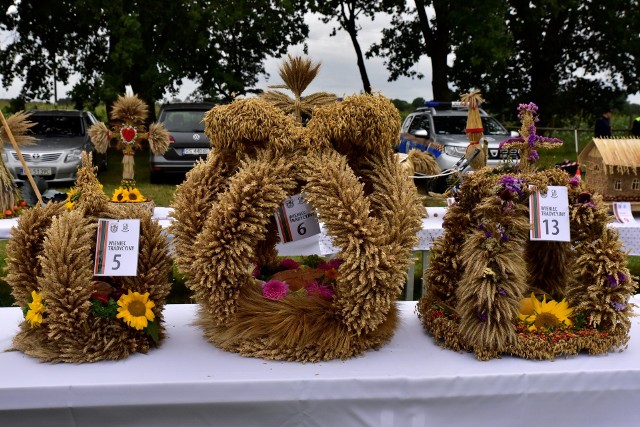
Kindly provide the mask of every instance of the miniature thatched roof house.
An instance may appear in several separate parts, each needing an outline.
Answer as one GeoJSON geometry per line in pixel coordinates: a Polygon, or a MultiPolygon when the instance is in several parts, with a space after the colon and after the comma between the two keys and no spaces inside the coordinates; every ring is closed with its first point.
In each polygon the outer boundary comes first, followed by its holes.
{"type": "Polygon", "coordinates": [[[618,138],[608,139],[594,138],[578,156],[578,162],[584,166],[585,180],[595,191],[603,195],[604,201],[640,201],[640,138],[618,138]]]}

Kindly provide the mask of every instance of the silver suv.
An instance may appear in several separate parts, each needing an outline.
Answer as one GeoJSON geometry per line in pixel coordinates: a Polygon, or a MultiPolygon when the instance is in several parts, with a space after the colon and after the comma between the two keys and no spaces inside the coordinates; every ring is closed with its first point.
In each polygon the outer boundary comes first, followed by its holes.
{"type": "MultiPolygon", "coordinates": [[[[34,144],[19,147],[32,175],[42,177],[48,184],[67,183],[74,181],[77,177],[77,171],[81,163],[81,153],[85,151],[93,154],[94,163],[102,170],[107,167],[107,158],[105,154],[97,154],[88,134],[89,127],[98,122],[94,115],[88,111],[70,110],[32,110],[29,120],[36,123],[30,131],[37,140],[34,144]]],[[[17,183],[24,182],[27,178],[22,165],[13,146],[5,144],[2,155],[5,163],[17,183]]]]}
{"type": "MultiPolygon", "coordinates": [[[[414,148],[428,152],[434,156],[442,170],[451,169],[464,157],[469,142],[466,134],[467,108],[460,103],[454,102],[426,102],[425,106],[408,115],[402,125],[400,136],[400,142],[396,150],[405,153],[414,148]]],[[[488,142],[488,166],[496,166],[508,157],[518,159],[518,153],[517,149],[507,150],[499,150],[499,143],[515,135],[507,130],[494,118],[488,115],[484,110],[480,109],[480,114],[483,125],[484,135],[488,142]]]]}

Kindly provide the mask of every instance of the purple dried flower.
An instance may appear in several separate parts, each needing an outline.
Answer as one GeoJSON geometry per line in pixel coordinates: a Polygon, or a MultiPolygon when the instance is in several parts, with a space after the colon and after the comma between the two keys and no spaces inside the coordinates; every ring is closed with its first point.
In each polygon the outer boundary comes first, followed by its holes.
{"type": "MultiPolygon", "coordinates": [[[[537,140],[537,135],[535,134],[535,130],[534,128],[533,130],[530,134],[527,140],[529,146],[534,147],[537,140]]],[[[533,126],[531,127],[533,128],[533,126]]]]}
{"type": "Polygon", "coordinates": [[[628,279],[626,275],[621,272],[617,272],[616,276],[609,274],[606,275],[610,287],[616,287],[621,283],[627,280],[628,279]],[[616,279],[617,276],[617,281],[616,279]]]}
{"type": "Polygon", "coordinates": [[[262,290],[262,294],[265,298],[277,301],[282,299],[287,295],[289,290],[287,283],[281,281],[275,280],[271,280],[264,284],[262,290]]]}
{"type": "Polygon", "coordinates": [[[288,270],[294,270],[299,268],[300,264],[294,260],[289,258],[285,258],[280,261],[279,266],[288,270]]]}
{"type": "Polygon", "coordinates": [[[507,296],[507,292],[502,288],[498,288],[498,294],[502,296],[507,296]]]}
{"type": "Polygon", "coordinates": [[[491,238],[493,235],[494,234],[490,231],[489,230],[485,231],[485,237],[487,238],[491,238]]]}
{"type": "Polygon", "coordinates": [[[478,312],[477,315],[478,319],[483,322],[487,322],[488,318],[488,317],[487,313],[483,311],[484,312],[478,312]]]}
{"type": "Polygon", "coordinates": [[[613,302],[613,300],[610,304],[614,310],[619,312],[623,310],[627,307],[627,304],[623,303],[613,302]]]}
{"type": "Polygon", "coordinates": [[[581,180],[579,176],[575,176],[569,179],[569,185],[573,188],[577,188],[579,185],[581,180]]]}
{"type": "Polygon", "coordinates": [[[520,197],[522,194],[522,181],[518,178],[512,176],[506,175],[499,179],[498,183],[502,184],[506,190],[517,193],[520,197]]]}
{"type": "Polygon", "coordinates": [[[530,104],[519,104],[518,109],[518,118],[522,118],[526,112],[530,112],[532,115],[536,115],[538,111],[538,109],[537,105],[532,102],[528,103],[530,104]]]}
{"type": "Polygon", "coordinates": [[[539,159],[539,155],[537,151],[538,150],[532,149],[529,154],[528,159],[531,162],[535,162],[539,159]]]}
{"type": "Polygon", "coordinates": [[[508,236],[505,232],[501,232],[501,236],[500,239],[502,242],[506,242],[509,241],[509,237],[508,236]]]}

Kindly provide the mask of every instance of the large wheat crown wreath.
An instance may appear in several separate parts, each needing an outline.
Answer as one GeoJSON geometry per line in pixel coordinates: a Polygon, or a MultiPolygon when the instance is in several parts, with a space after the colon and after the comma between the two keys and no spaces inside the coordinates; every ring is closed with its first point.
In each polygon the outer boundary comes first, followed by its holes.
{"type": "Polygon", "coordinates": [[[515,170],[485,168],[466,177],[456,196],[457,203],[449,208],[444,218],[444,234],[433,244],[430,264],[424,275],[426,292],[418,304],[418,312],[424,326],[440,344],[450,349],[473,351],[478,359],[484,360],[508,354],[530,359],[550,359],[584,352],[599,354],[623,348],[628,340],[633,310],[628,298],[635,293],[636,282],[630,275],[617,231],[608,227],[608,206],[582,182],[557,169],[521,173],[515,170]],[[528,197],[530,183],[545,192],[549,186],[567,186],[571,237],[571,242],[538,241],[528,240],[530,231],[528,197]],[[513,319],[524,319],[522,305],[532,293],[545,302],[531,302],[537,307],[536,321],[527,328],[513,319]],[[567,310],[572,307],[574,318],[569,328],[559,324],[556,316],[567,310]],[[553,300],[547,308],[558,307],[556,312],[544,312],[546,300],[553,300]],[[545,321],[553,320],[554,325],[545,326],[545,321]]]}
{"type": "MultiPolygon", "coordinates": [[[[41,297],[44,308],[42,323],[36,327],[30,326],[27,321],[21,323],[19,332],[13,341],[14,348],[47,362],[92,362],[102,360],[122,359],[135,352],[145,352],[158,344],[148,334],[126,325],[121,319],[98,317],[91,309],[91,302],[96,240],[97,218],[126,219],[131,215],[110,205],[95,176],[90,157],[83,153],[83,167],[79,169],[76,190],[79,197],[70,211],[64,203],[52,203],[25,211],[14,230],[7,246],[8,281],[18,306],[25,308],[30,306],[34,290],[41,297]]],[[[168,252],[168,245],[161,226],[151,220],[151,213],[140,208],[136,214],[140,221],[140,246],[137,277],[121,277],[123,287],[133,292],[149,293],[149,300],[154,303],[153,312],[159,325],[158,342],[163,339],[162,310],[171,285],[167,277],[171,267],[168,252]]]]}
{"type": "Polygon", "coordinates": [[[418,202],[415,188],[392,157],[392,147],[397,136],[400,122],[397,110],[382,96],[361,95],[347,98],[342,102],[316,109],[306,129],[263,99],[236,100],[230,105],[216,107],[207,113],[205,130],[212,141],[212,151],[206,161],[196,164],[176,193],[173,205],[176,262],[188,276],[187,282],[200,306],[198,322],[208,340],[220,348],[250,356],[281,360],[316,361],[350,357],[384,344],[392,335],[397,322],[396,299],[406,278],[406,272],[423,208],[418,202]],[[264,299],[251,274],[253,264],[268,265],[276,263],[278,235],[272,213],[286,198],[301,191],[314,207],[340,251],[341,262],[334,299],[286,297],[278,301],[264,299]]]}

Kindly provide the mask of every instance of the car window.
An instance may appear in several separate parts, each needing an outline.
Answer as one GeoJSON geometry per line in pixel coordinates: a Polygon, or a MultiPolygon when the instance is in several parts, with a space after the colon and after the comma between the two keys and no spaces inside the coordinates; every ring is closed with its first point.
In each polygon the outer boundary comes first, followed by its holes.
{"type": "Polygon", "coordinates": [[[169,132],[204,132],[204,125],[203,118],[206,111],[182,111],[178,110],[174,111],[168,110],[170,111],[165,111],[163,123],[169,132]]]}
{"type": "MultiPolygon", "coordinates": [[[[465,134],[466,130],[467,118],[466,116],[433,116],[434,124],[437,134],[448,134],[452,135],[459,134],[465,134]]],[[[508,135],[508,132],[498,121],[491,117],[481,117],[485,135],[508,135]]]]}
{"type": "Polygon", "coordinates": [[[423,129],[428,131],[430,130],[429,117],[425,115],[416,115],[409,128],[409,133],[415,132],[415,131],[419,129],[423,129]]]}
{"type": "Polygon", "coordinates": [[[435,130],[437,134],[465,134],[467,117],[465,116],[437,116],[437,115],[433,117],[435,130]]]}
{"type": "Polygon", "coordinates": [[[71,137],[84,136],[84,131],[80,116],[38,116],[34,115],[29,119],[36,123],[31,129],[32,133],[37,136],[67,136],[71,137]]]}
{"type": "Polygon", "coordinates": [[[489,135],[509,135],[509,132],[495,119],[491,117],[482,117],[483,126],[484,130],[484,134],[489,135]]]}

